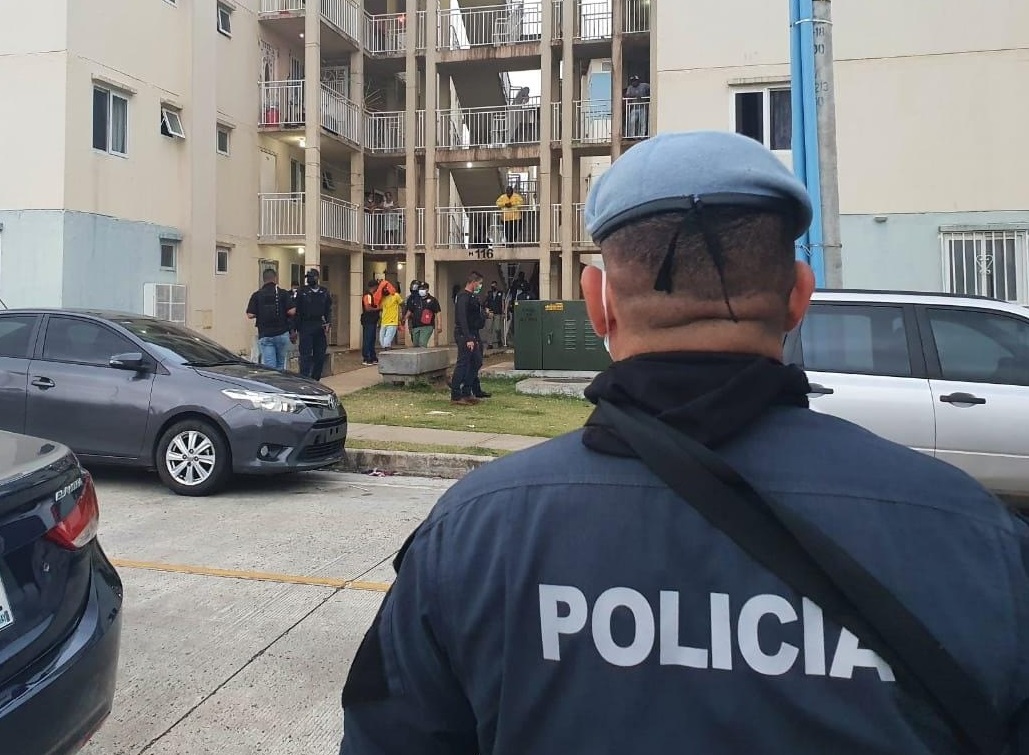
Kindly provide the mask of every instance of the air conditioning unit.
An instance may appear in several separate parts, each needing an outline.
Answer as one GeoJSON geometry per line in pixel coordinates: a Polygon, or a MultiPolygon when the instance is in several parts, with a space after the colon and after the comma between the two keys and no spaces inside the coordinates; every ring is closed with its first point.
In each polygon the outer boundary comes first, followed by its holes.
{"type": "Polygon", "coordinates": [[[187,286],[182,284],[146,283],[144,287],[144,314],[150,316],[173,323],[186,325],[187,303],[187,286]]]}

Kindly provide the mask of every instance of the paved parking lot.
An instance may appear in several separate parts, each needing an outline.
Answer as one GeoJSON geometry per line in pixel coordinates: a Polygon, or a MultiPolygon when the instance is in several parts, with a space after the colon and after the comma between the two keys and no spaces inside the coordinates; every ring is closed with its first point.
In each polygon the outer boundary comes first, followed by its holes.
{"type": "Polygon", "coordinates": [[[337,753],[341,727],[339,695],[350,661],[392,578],[391,557],[450,483],[445,481],[317,473],[277,479],[244,480],[220,496],[207,499],[180,498],[168,493],[152,475],[101,470],[95,475],[101,504],[101,543],[118,565],[125,587],[124,624],[118,688],[113,715],[85,751],[88,755],[250,755],[254,753],[319,755],[337,753]]]}

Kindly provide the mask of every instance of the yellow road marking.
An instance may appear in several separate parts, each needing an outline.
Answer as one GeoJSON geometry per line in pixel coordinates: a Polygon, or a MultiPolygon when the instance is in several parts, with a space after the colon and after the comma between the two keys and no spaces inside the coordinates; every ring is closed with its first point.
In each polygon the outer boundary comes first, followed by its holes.
{"type": "Polygon", "coordinates": [[[121,559],[110,559],[115,566],[121,568],[167,572],[183,574],[280,583],[380,592],[386,592],[391,587],[388,583],[275,573],[224,569],[190,565],[172,564],[121,559]]]}

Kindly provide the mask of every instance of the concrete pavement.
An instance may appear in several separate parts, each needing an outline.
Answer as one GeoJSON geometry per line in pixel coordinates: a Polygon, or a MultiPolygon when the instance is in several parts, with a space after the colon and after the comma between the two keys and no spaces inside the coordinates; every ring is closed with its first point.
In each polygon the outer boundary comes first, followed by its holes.
{"type": "Polygon", "coordinates": [[[114,712],[85,751],[85,755],[335,755],[342,730],[339,696],[351,659],[392,578],[391,560],[402,543],[449,485],[447,481],[310,472],[281,478],[241,479],[220,496],[198,499],[176,497],[165,490],[154,475],[100,469],[95,472],[101,511],[100,542],[118,567],[125,586],[121,659],[114,712]]]}

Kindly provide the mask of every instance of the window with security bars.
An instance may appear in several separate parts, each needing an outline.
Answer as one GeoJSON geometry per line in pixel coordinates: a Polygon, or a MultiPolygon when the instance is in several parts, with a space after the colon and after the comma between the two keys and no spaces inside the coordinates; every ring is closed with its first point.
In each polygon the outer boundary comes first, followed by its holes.
{"type": "Polygon", "coordinates": [[[946,284],[949,292],[964,295],[978,295],[1016,303],[1029,304],[1029,286],[1026,281],[1029,270],[1027,244],[1029,234],[1025,231],[981,231],[948,233],[943,233],[943,243],[946,284]]]}

